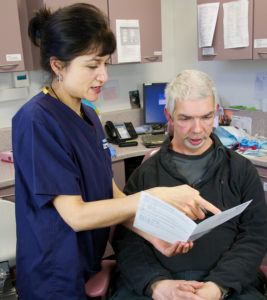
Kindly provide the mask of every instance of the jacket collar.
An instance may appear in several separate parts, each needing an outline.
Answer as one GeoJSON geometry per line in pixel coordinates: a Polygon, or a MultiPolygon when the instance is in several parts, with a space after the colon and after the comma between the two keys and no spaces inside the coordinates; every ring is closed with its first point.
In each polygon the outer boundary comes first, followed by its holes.
{"type": "MultiPolygon", "coordinates": [[[[207,173],[203,182],[205,182],[210,179],[221,164],[223,164],[223,161],[225,158],[226,149],[225,148],[222,144],[217,136],[213,133],[212,132],[210,136],[213,141],[213,143],[215,150],[215,157],[213,162],[211,163],[207,173]]],[[[181,175],[176,173],[172,174],[172,170],[169,166],[167,161],[166,160],[167,155],[166,155],[170,148],[170,144],[172,139],[172,137],[168,137],[164,142],[161,147],[159,152],[155,155],[159,157],[160,164],[164,167],[162,168],[166,169],[168,173],[170,171],[171,175],[184,181],[184,179],[181,175]]]]}

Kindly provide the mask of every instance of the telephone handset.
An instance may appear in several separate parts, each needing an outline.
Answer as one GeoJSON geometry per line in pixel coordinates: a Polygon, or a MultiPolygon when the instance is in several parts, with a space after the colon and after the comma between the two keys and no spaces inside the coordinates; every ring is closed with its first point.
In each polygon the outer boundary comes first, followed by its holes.
{"type": "Polygon", "coordinates": [[[119,145],[120,146],[129,146],[138,145],[137,141],[129,141],[136,138],[137,138],[137,134],[132,123],[130,122],[113,124],[113,122],[109,121],[107,121],[105,125],[105,130],[108,136],[108,141],[119,145]]]}

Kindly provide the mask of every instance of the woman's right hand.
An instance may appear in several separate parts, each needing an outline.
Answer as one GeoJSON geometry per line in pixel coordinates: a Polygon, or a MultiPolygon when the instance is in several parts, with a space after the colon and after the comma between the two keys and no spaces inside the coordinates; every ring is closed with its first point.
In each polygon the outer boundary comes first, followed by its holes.
{"type": "Polygon", "coordinates": [[[206,216],[201,208],[203,208],[215,214],[219,213],[222,211],[201,197],[198,191],[187,185],[179,185],[181,186],[169,187],[157,187],[146,190],[146,192],[173,206],[182,212],[193,220],[198,219],[202,219],[206,216]]]}

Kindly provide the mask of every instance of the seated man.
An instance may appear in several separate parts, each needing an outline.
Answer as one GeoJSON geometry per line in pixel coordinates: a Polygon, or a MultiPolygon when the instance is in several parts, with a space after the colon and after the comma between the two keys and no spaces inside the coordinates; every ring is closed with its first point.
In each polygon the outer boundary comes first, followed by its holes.
{"type": "Polygon", "coordinates": [[[231,150],[224,147],[216,136],[212,132],[216,92],[213,82],[205,73],[193,70],[188,70],[180,73],[168,85],[165,92],[167,102],[165,110],[165,114],[169,122],[173,127],[173,137],[167,138],[159,151],[134,171],[124,190],[126,195],[157,186],[172,186],[184,184],[188,184],[200,191],[201,196],[222,210],[226,210],[251,199],[254,199],[242,214],[224,223],[194,242],[194,246],[188,253],[179,255],[169,258],[165,257],[139,236],[124,228],[118,226],[114,239],[114,246],[122,277],[118,289],[112,299],[116,300],[147,299],[165,300],[170,299],[217,300],[222,299],[249,300],[264,299],[261,282],[257,278],[258,268],[267,250],[267,211],[263,188],[256,170],[252,163],[247,159],[231,150]]]}

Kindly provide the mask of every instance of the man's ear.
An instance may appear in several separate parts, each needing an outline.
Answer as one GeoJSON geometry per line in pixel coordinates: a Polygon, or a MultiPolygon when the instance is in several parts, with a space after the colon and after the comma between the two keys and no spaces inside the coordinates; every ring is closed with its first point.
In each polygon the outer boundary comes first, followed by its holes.
{"type": "Polygon", "coordinates": [[[173,122],[172,117],[168,111],[165,105],[164,112],[165,116],[169,123],[171,123],[173,126],[173,122]]]}
{"type": "Polygon", "coordinates": [[[174,124],[172,118],[165,105],[164,112],[165,116],[168,121],[168,130],[167,128],[168,134],[169,136],[173,136],[174,132],[174,124]]]}
{"type": "Polygon", "coordinates": [[[53,56],[51,57],[50,58],[50,64],[51,68],[56,75],[61,75],[64,65],[64,62],[63,62],[57,58],[53,56]]]}

